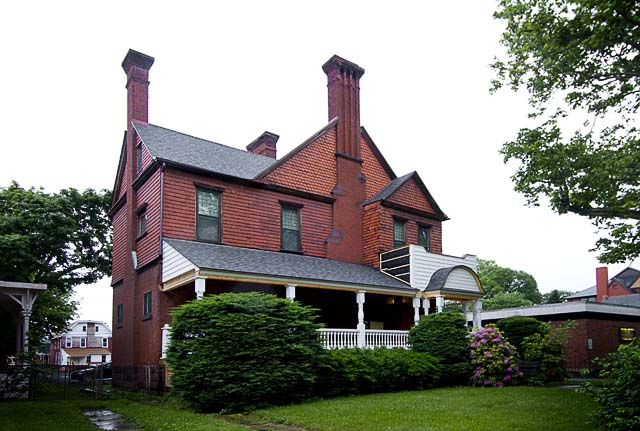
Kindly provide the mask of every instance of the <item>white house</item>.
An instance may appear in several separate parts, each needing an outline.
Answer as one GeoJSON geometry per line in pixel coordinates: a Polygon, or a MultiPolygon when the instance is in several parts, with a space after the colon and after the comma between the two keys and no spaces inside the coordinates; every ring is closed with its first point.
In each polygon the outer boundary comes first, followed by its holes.
{"type": "Polygon", "coordinates": [[[51,363],[59,365],[65,365],[69,364],[78,365],[86,365],[107,363],[111,362],[111,347],[112,331],[106,323],[92,320],[78,320],[71,323],[67,332],[59,335],[54,338],[51,343],[51,363]]]}

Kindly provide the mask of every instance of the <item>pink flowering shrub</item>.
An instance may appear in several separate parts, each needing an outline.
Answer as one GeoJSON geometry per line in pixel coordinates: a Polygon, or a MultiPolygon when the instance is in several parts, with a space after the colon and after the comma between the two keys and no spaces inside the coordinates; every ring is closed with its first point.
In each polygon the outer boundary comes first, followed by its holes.
{"type": "Polygon", "coordinates": [[[516,359],[516,352],[512,345],[505,341],[503,335],[495,325],[487,325],[476,332],[471,339],[470,349],[471,361],[473,373],[471,379],[472,386],[488,386],[501,387],[508,384],[514,384],[522,374],[519,369],[516,359]]]}

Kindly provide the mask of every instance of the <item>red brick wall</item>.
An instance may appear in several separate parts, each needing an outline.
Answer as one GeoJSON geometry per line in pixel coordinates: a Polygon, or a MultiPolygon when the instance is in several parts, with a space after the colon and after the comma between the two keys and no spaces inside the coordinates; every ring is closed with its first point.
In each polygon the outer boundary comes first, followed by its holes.
{"type": "Polygon", "coordinates": [[[363,137],[360,138],[361,156],[363,161],[362,166],[362,171],[366,178],[366,189],[365,194],[366,200],[370,198],[376,193],[386,186],[391,180],[390,178],[380,163],[367,142],[363,137]]]}
{"type": "MultiPolygon", "coordinates": [[[[136,194],[137,200],[136,208],[139,208],[146,203],[147,227],[147,234],[136,239],[136,247],[138,263],[138,268],[143,266],[158,256],[160,243],[159,227],[160,221],[160,170],[156,170],[139,189],[136,194]]],[[[138,220],[133,221],[137,224],[138,220]]]]}
{"type": "Polygon", "coordinates": [[[266,182],[326,196],[330,196],[337,180],[335,150],[336,152],[336,135],[335,126],[329,129],[263,178],[266,182]]]}
{"type": "Polygon", "coordinates": [[[435,214],[434,210],[418,186],[415,179],[412,178],[407,181],[389,197],[388,201],[424,211],[430,213],[435,214]]]}
{"type": "Polygon", "coordinates": [[[229,245],[247,247],[276,251],[280,250],[280,210],[282,201],[304,205],[301,209],[301,232],[302,250],[304,254],[322,257],[326,257],[326,245],[325,241],[331,230],[332,205],[248,186],[229,183],[221,180],[190,174],[169,168],[165,169],[165,184],[163,232],[166,237],[190,240],[196,240],[196,183],[225,189],[221,194],[222,204],[222,243],[229,245]]]}
{"type": "MultiPolygon", "coordinates": [[[[583,318],[573,320],[573,326],[570,331],[567,349],[567,367],[571,372],[576,372],[584,368],[593,368],[592,360],[598,357],[604,357],[608,354],[616,351],[620,344],[619,337],[619,328],[626,327],[635,328],[637,334],[640,334],[640,322],[636,321],[623,320],[583,318]],[[592,339],[592,349],[588,349],[588,339],[592,339]]],[[[554,321],[553,324],[556,326],[566,321],[554,321]]]]}

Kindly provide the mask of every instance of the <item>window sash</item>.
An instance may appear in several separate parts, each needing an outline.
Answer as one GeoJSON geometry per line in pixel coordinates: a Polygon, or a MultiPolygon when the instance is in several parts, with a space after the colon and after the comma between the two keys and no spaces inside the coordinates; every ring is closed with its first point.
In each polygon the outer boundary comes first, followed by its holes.
{"type": "Polygon", "coordinates": [[[220,194],[217,192],[199,189],[197,192],[197,211],[196,234],[197,239],[207,241],[216,242],[220,242],[220,194]]]}
{"type": "Polygon", "coordinates": [[[394,220],[393,225],[393,230],[394,248],[405,246],[406,242],[405,238],[406,232],[405,234],[406,223],[402,221],[398,220],[394,220]]]}
{"type": "Polygon", "coordinates": [[[117,305],[116,314],[116,326],[122,326],[123,322],[123,304],[119,304],[117,305]]]}
{"type": "Polygon", "coordinates": [[[281,250],[300,252],[301,250],[300,221],[300,212],[298,208],[284,207],[281,208],[281,250]]]}
{"type": "Polygon", "coordinates": [[[65,348],[72,348],[73,345],[73,341],[72,337],[67,337],[65,340],[65,348]]]}
{"type": "Polygon", "coordinates": [[[152,297],[151,292],[148,292],[144,294],[143,299],[143,316],[146,317],[151,316],[151,309],[152,297]]]}
{"type": "Polygon", "coordinates": [[[80,340],[80,347],[82,348],[86,348],[87,341],[86,337],[81,337],[80,340]]]}
{"type": "Polygon", "coordinates": [[[102,346],[103,348],[107,348],[108,346],[108,338],[102,338],[102,346]]]}
{"type": "Polygon", "coordinates": [[[428,251],[430,251],[430,227],[424,226],[419,226],[418,229],[418,245],[423,246],[428,251]]]}
{"type": "Polygon", "coordinates": [[[147,218],[146,211],[145,211],[138,216],[138,236],[140,236],[147,232],[147,218]]]}
{"type": "Polygon", "coordinates": [[[136,172],[140,172],[142,168],[142,145],[140,144],[138,144],[136,148],[136,172]]]}

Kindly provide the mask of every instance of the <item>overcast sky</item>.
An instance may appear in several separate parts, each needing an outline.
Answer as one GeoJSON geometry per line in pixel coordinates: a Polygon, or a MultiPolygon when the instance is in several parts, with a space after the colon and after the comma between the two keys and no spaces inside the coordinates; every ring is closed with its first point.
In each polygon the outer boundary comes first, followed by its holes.
{"type": "MultiPolygon", "coordinates": [[[[280,158],[327,123],[326,77],[320,66],[335,53],[366,69],[361,81],[361,121],[398,176],[416,170],[450,220],[443,224],[443,252],[454,255],[473,254],[534,275],[542,293],[553,289],[580,290],[594,284],[597,255],[589,252],[598,236],[587,219],[571,215],[558,216],[546,208],[528,208],[509,180],[516,165],[504,165],[498,152],[504,142],[515,137],[519,127],[528,124],[526,95],[503,91],[490,96],[491,60],[503,52],[498,42],[503,25],[491,18],[497,2],[480,0],[433,2],[324,1],[320,2],[284,1],[165,2],[132,0],[103,2],[73,1],[5,2],[0,7],[0,52],[4,63],[0,69],[0,118],[1,126],[0,187],[16,179],[23,187],[40,186],[51,192],[65,187],[112,189],[126,121],[125,75],[120,65],[129,47],[156,57],[151,72],[149,122],[241,149],[266,130],[280,135],[278,154],[280,158]]],[[[111,292],[108,279],[97,285],[78,289],[81,317],[111,322],[111,292]]],[[[627,265],[610,266],[611,276],[627,265]]]]}

